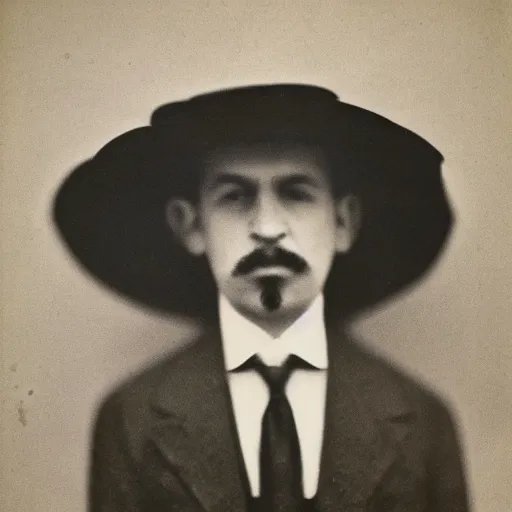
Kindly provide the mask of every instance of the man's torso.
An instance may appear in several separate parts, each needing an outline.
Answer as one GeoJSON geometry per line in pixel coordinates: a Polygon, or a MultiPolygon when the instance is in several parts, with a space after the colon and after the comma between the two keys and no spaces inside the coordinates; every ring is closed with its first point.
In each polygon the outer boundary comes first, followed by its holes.
{"type": "MultiPolygon", "coordinates": [[[[214,330],[117,390],[102,406],[96,428],[91,473],[91,512],[142,512],[177,511],[242,512],[247,510],[248,496],[227,381],[224,369],[219,333],[214,330]]],[[[351,511],[467,511],[465,489],[456,436],[445,408],[433,395],[379,359],[364,352],[342,334],[336,331],[329,334],[329,368],[321,462],[315,504],[318,512],[351,511]]]]}

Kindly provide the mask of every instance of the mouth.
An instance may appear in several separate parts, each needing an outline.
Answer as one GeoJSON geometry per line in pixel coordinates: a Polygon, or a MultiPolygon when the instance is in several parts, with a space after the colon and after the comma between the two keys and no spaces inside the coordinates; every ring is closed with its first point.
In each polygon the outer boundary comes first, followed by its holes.
{"type": "Polygon", "coordinates": [[[274,276],[277,277],[289,277],[295,274],[293,270],[285,266],[281,265],[271,265],[259,267],[250,272],[247,276],[251,278],[257,278],[274,276]]]}

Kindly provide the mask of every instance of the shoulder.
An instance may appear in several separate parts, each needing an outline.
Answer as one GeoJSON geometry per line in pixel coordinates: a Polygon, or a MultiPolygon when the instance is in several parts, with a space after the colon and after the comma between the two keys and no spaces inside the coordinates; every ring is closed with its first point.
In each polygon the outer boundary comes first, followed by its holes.
{"type": "Polygon", "coordinates": [[[364,415],[378,421],[386,420],[386,424],[399,428],[407,427],[408,435],[404,446],[404,450],[419,457],[436,457],[443,452],[445,457],[451,461],[458,461],[460,457],[459,441],[460,437],[459,419],[454,413],[454,407],[447,400],[425,383],[387,359],[370,351],[359,344],[351,341],[345,353],[350,362],[345,366],[350,375],[349,389],[353,390],[356,406],[365,410],[364,415]]]}
{"type": "Polygon", "coordinates": [[[152,407],[153,398],[163,382],[172,378],[176,381],[177,387],[181,381],[184,388],[186,385],[181,376],[187,375],[201,348],[200,337],[193,337],[185,341],[180,348],[162,357],[137,373],[122,381],[101,400],[96,412],[97,429],[103,425],[116,423],[118,428],[122,430],[141,432],[146,430],[153,412],[152,407]]]}
{"type": "Polygon", "coordinates": [[[367,348],[359,342],[349,339],[346,353],[359,375],[368,382],[375,394],[375,401],[380,401],[380,405],[385,406],[391,401],[404,401],[411,410],[428,421],[433,416],[449,419],[451,415],[449,411],[452,407],[446,398],[424,381],[413,375],[389,359],[367,348]]]}

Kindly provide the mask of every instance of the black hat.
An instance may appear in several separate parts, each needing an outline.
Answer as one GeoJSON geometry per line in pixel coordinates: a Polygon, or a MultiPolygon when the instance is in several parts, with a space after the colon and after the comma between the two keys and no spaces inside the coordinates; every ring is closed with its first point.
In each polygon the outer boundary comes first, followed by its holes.
{"type": "Polygon", "coordinates": [[[350,252],[335,259],[325,288],[326,304],[334,314],[344,317],[363,310],[405,288],[423,275],[438,256],[452,225],[452,217],[441,178],[442,155],[429,143],[414,133],[372,112],[341,102],[333,92],[318,87],[292,84],[251,86],[214,92],[158,107],[153,113],[150,126],[137,128],[121,135],[107,144],[91,159],[80,165],[64,181],[55,198],[54,219],[66,244],[88,271],[111,288],[141,304],[166,312],[202,319],[215,309],[216,289],[205,258],[195,258],[189,255],[174,238],[165,220],[165,205],[172,195],[193,194],[198,185],[201,157],[214,149],[248,144],[307,144],[324,149],[330,158],[335,185],[351,187],[362,203],[363,221],[358,239],[350,252]]]}

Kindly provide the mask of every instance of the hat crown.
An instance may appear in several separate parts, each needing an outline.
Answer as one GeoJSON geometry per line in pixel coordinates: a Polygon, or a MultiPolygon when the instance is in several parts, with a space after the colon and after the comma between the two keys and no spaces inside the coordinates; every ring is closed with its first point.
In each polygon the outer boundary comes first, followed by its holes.
{"type": "Polygon", "coordinates": [[[177,121],[180,117],[185,115],[189,116],[194,113],[207,117],[236,112],[251,110],[257,112],[265,109],[281,107],[290,108],[303,108],[307,106],[314,109],[335,103],[339,98],[334,92],[318,86],[303,84],[271,84],[267,85],[248,86],[225,89],[193,96],[187,100],[171,103],[161,106],[152,113],[151,120],[151,126],[163,125],[177,121]]]}

